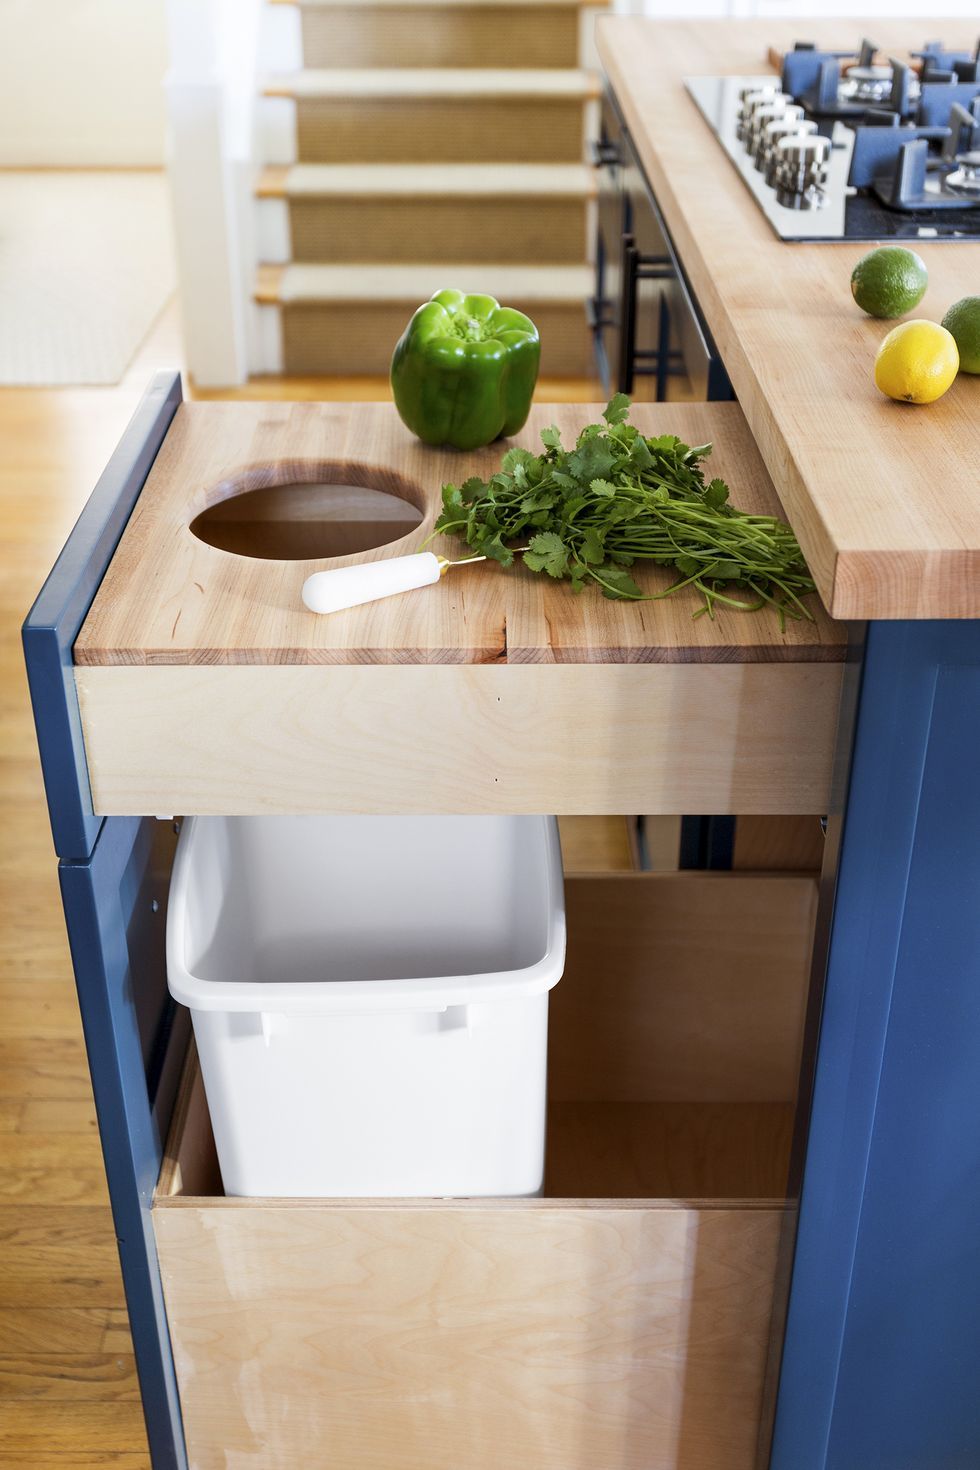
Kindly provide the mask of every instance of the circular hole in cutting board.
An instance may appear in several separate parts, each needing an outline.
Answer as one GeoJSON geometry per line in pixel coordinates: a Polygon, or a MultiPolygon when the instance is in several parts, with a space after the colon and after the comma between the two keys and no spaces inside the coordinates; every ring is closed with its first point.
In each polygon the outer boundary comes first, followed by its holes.
{"type": "MultiPolygon", "coordinates": [[[[227,483],[217,488],[220,497],[190,523],[191,533],[210,546],[239,556],[275,560],[300,560],[345,557],[391,543],[417,529],[423,518],[422,510],[406,496],[413,489],[408,482],[397,482],[400,493],[377,486],[333,482],[327,479],[297,480],[293,465],[291,478],[283,483],[255,483],[257,472],[252,472],[243,488],[227,483]]],[[[317,466],[320,476],[327,467],[317,466]]]]}

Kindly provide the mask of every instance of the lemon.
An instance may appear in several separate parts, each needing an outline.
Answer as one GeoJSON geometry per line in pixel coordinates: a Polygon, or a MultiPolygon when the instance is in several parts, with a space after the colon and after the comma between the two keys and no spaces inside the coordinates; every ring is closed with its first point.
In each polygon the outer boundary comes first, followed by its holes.
{"type": "Polygon", "coordinates": [[[960,370],[970,374],[980,374],[980,296],[970,296],[962,299],[950,307],[943,318],[942,325],[950,331],[956,342],[960,358],[960,370]]]}
{"type": "Polygon", "coordinates": [[[959,364],[959,355],[955,339],[947,329],[930,320],[913,320],[893,328],[881,342],[875,359],[874,380],[881,392],[893,399],[918,404],[932,403],[945,393],[957,375],[959,364]]]}
{"type": "Polygon", "coordinates": [[[925,263],[917,253],[904,247],[890,246],[876,249],[864,255],[854,268],[851,278],[851,291],[857,305],[869,315],[883,319],[895,319],[918,305],[925,293],[928,283],[928,275],[925,263]]]}

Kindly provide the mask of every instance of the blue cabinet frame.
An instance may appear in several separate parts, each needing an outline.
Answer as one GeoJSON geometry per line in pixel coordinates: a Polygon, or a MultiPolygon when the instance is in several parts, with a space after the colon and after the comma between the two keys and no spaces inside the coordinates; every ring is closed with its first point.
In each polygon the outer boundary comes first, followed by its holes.
{"type": "Polygon", "coordinates": [[[799,1209],[771,1462],[772,1470],[968,1470],[980,1466],[980,744],[980,626],[975,621],[871,622],[857,640],[842,735],[841,790],[832,820],[818,950],[824,983],[815,989],[811,1031],[816,1040],[807,1079],[809,1134],[801,1151],[799,1209]]]}
{"type": "MultiPolygon", "coordinates": [[[[829,828],[799,1121],[794,1188],[799,1204],[788,1245],[785,1331],[777,1331],[778,1389],[772,1440],[760,1453],[773,1470],[973,1470],[980,1464],[980,695],[980,624],[896,621],[854,630],[841,724],[837,792],[829,828]]],[[[151,385],[25,622],[24,641],[31,693],[154,1470],[187,1470],[180,1411],[149,1212],[187,1037],[186,1016],[168,1001],[163,956],[167,882],[174,837],[168,824],[145,818],[98,818],[92,811],[72,668],[72,646],[179,403],[180,378],[163,374],[151,385]]]]}
{"type": "Polygon", "coordinates": [[[179,1401],[150,1214],[186,1040],[186,1013],[178,1014],[167,993],[163,942],[172,834],[151,819],[96,817],[92,808],[72,662],[72,647],[181,399],[180,377],[161,373],[151,383],[27,617],[23,632],[24,650],[65,913],[153,1469],[187,1470],[179,1401]]]}

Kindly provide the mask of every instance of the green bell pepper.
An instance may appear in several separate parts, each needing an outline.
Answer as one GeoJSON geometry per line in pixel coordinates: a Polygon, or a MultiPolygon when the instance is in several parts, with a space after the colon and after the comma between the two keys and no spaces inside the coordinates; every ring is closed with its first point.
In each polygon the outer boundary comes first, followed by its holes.
{"type": "Polygon", "coordinates": [[[519,431],[527,420],[540,362],[540,340],[533,322],[520,311],[500,306],[493,297],[441,290],[417,309],[393,352],[391,380],[395,405],[405,425],[429,445],[450,445],[463,450],[472,450],[519,431]]]}

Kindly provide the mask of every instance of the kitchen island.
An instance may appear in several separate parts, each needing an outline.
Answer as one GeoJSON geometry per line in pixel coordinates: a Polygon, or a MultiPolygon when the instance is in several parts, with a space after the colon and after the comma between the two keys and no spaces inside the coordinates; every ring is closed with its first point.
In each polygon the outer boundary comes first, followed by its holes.
{"type": "MultiPolygon", "coordinates": [[[[692,588],[649,603],[611,601],[520,567],[458,566],[433,586],[319,618],[303,608],[302,583],[312,571],[415,551],[432,530],[444,481],[496,470],[501,444],[463,455],[418,444],[389,405],[181,402],[180,380],[163,374],[150,386],[25,624],[27,663],[154,1470],[218,1467],[261,1450],[263,1466],[325,1465],[323,1446],[344,1470],[586,1470],[698,1464],[709,1470],[751,1470],[760,1422],[816,897],[811,871],[689,871],[568,874],[569,962],[549,1019],[552,1106],[544,1196],[503,1200],[257,1200],[224,1196],[184,1011],[167,993],[165,936],[169,878],[181,816],[318,814],[642,813],[805,818],[813,838],[831,801],[834,742],[847,632],[807,593],[808,618],[719,607],[700,619],[692,588]]],[[[780,515],[779,499],[736,403],[635,406],[631,421],[645,435],[714,444],[710,465],[744,510],[780,515]]],[[[552,423],[569,447],[601,406],[538,404],[519,440],[528,447],[552,423]]],[[[666,592],[672,573],[651,563],[632,569],[645,593],[666,592]]]]}
{"type": "MultiPolygon", "coordinates": [[[[787,1315],[776,1313],[771,1383],[777,1395],[772,1445],[764,1432],[759,1455],[776,1470],[928,1470],[980,1464],[980,1278],[975,1234],[980,1204],[980,904],[980,767],[976,738],[980,709],[980,379],[965,375],[931,408],[911,408],[888,401],[872,385],[872,360],[887,325],[863,316],[850,300],[849,274],[869,243],[786,243],[777,237],[684,87],[685,76],[775,73],[772,62],[801,38],[832,50],[872,34],[886,56],[906,56],[929,35],[972,52],[976,28],[933,19],[670,23],[625,18],[600,21],[597,35],[610,95],[697,310],[715,346],[830,611],[853,622],[825,866],[794,1172],[799,1226],[786,1239],[787,1315]]],[[[955,300],[980,292],[980,243],[913,240],[929,267],[929,291],[915,314],[939,319],[955,300]]]]}

